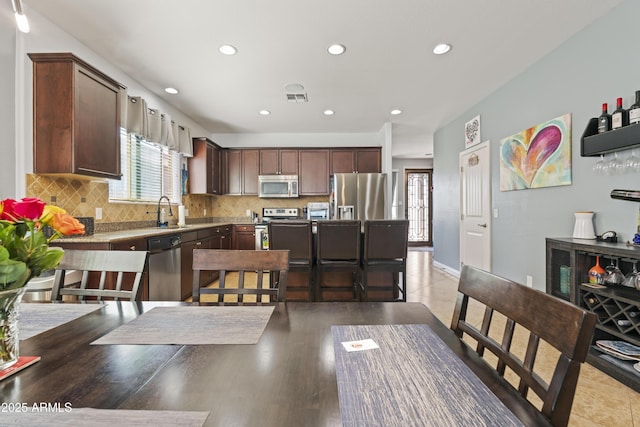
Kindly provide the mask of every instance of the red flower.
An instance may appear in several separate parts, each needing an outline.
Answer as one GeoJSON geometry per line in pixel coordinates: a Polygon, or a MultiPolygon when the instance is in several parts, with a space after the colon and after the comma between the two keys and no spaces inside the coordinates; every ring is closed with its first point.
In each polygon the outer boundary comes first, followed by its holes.
{"type": "Polygon", "coordinates": [[[14,214],[14,206],[17,202],[13,199],[6,198],[8,199],[3,200],[0,206],[0,220],[15,221],[14,214]]]}
{"type": "Polygon", "coordinates": [[[19,219],[38,220],[42,215],[44,208],[46,204],[42,200],[38,198],[22,198],[20,202],[16,202],[13,208],[14,212],[19,219]]]}

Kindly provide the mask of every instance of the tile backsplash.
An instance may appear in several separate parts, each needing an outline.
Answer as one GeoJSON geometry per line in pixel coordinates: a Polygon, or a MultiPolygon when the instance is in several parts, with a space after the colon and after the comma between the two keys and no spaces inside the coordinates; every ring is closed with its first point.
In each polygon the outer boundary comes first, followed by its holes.
{"type": "MultiPolygon", "coordinates": [[[[157,204],[121,203],[109,203],[108,181],[104,180],[79,179],[72,176],[60,176],[27,174],[26,179],[26,197],[40,197],[46,203],[54,204],[64,209],[70,214],[77,217],[95,217],[97,208],[102,208],[102,220],[94,219],[96,233],[104,231],[117,223],[133,223],[138,227],[153,226],[156,220],[157,204]]],[[[295,199],[261,199],[255,196],[225,196],[187,195],[182,197],[182,203],[188,211],[187,222],[206,222],[208,218],[233,217],[244,217],[247,209],[262,215],[262,207],[296,207],[301,208],[309,202],[327,201],[329,196],[302,197],[295,199]]],[[[170,222],[177,222],[177,210],[174,206],[174,217],[168,217],[170,222]]]]}

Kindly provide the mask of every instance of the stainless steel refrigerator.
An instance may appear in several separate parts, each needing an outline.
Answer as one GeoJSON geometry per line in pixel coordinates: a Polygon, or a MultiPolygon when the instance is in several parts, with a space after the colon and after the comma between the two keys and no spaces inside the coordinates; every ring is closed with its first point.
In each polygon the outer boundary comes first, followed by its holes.
{"type": "Polygon", "coordinates": [[[333,219],[356,219],[360,220],[377,219],[384,219],[386,213],[385,204],[386,182],[386,174],[376,173],[342,173],[333,175],[332,184],[331,210],[333,219]]]}

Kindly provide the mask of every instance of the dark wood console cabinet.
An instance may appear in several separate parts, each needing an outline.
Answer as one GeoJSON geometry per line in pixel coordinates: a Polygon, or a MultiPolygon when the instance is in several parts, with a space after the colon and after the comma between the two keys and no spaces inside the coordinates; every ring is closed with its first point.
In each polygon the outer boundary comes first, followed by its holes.
{"type": "Polygon", "coordinates": [[[608,286],[601,289],[583,285],[589,282],[588,271],[596,262],[596,257],[600,256],[600,264],[603,269],[613,261],[617,260],[619,267],[626,276],[632,270],[635,262],[640,269],[640,247],[629,246],[624,243],[611,243],[569,238],[546,238],[546,292],[598,314],[598,319],[591,349],[586,361],[624,384],[640,392],[640,373],[632,366],[639,361],[624,361],[605,354],[595,347],[595,340],[622,340],[640,347],[640,291],[622,286],[608,286]]]}

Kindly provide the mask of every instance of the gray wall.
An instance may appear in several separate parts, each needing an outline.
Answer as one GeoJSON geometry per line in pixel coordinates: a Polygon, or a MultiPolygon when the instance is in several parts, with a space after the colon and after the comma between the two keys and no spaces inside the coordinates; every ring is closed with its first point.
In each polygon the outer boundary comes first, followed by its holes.
{"type": "Polygon", "coordinates": [[[0,199],[15,197],[16,177],[15,168],[16,158],[15,143],[15,132],[14,77],[14,64],[16,36],[15,23],[10,7],[3,7],[0,16],[0,94],[4,94],[0,98],[0,128],[2,132],[0,136],[0,145],[3,153],[0,157],[0,199]]]}
{"type": "MultiPolygon", "coordinates": [[[[434,138],[434,174],[437,178],[434,194],[434,259],[438,263],[455,270],[459,270],[459,200],[458,155],[464,149],[463,130],[465,122],[480,113],[482,140],[490,140],[492,191],[492,209],[498,209],[499,217],[492,220],[492,272],[525,283],[527,274],[533,276],[534,288],[545,289],[545,237],[571,237],[573,230],[575,211],[592,211],[596,213],[594,222],[597,235],[609,229],[616,230],[623,241],[632,239],[638,222],[638,203],[610,199],[611,189],[640,189],[640,174],[604,177],[593,175],[592,168],[598,158],[580,157],[580,139],[589,119],[599,116],[602,102],[608,102],[612,112],[617,97],[622,97],[626,109],[634,102],[634,92],[640,89],[640,56],[638,52],[640,37],[637,31],[637,19],[640,14],[640,1],[627,0],[608,15],[598,20],[452,122],[437,131],[434,138]],[[572,185],[566,186],[505,192],[499,191],[499,147],[501,139],[565,113],[572,113],[572,185]]],[[[628,150],[620,153],[622,159],[631,154],[628,150]]]]}

